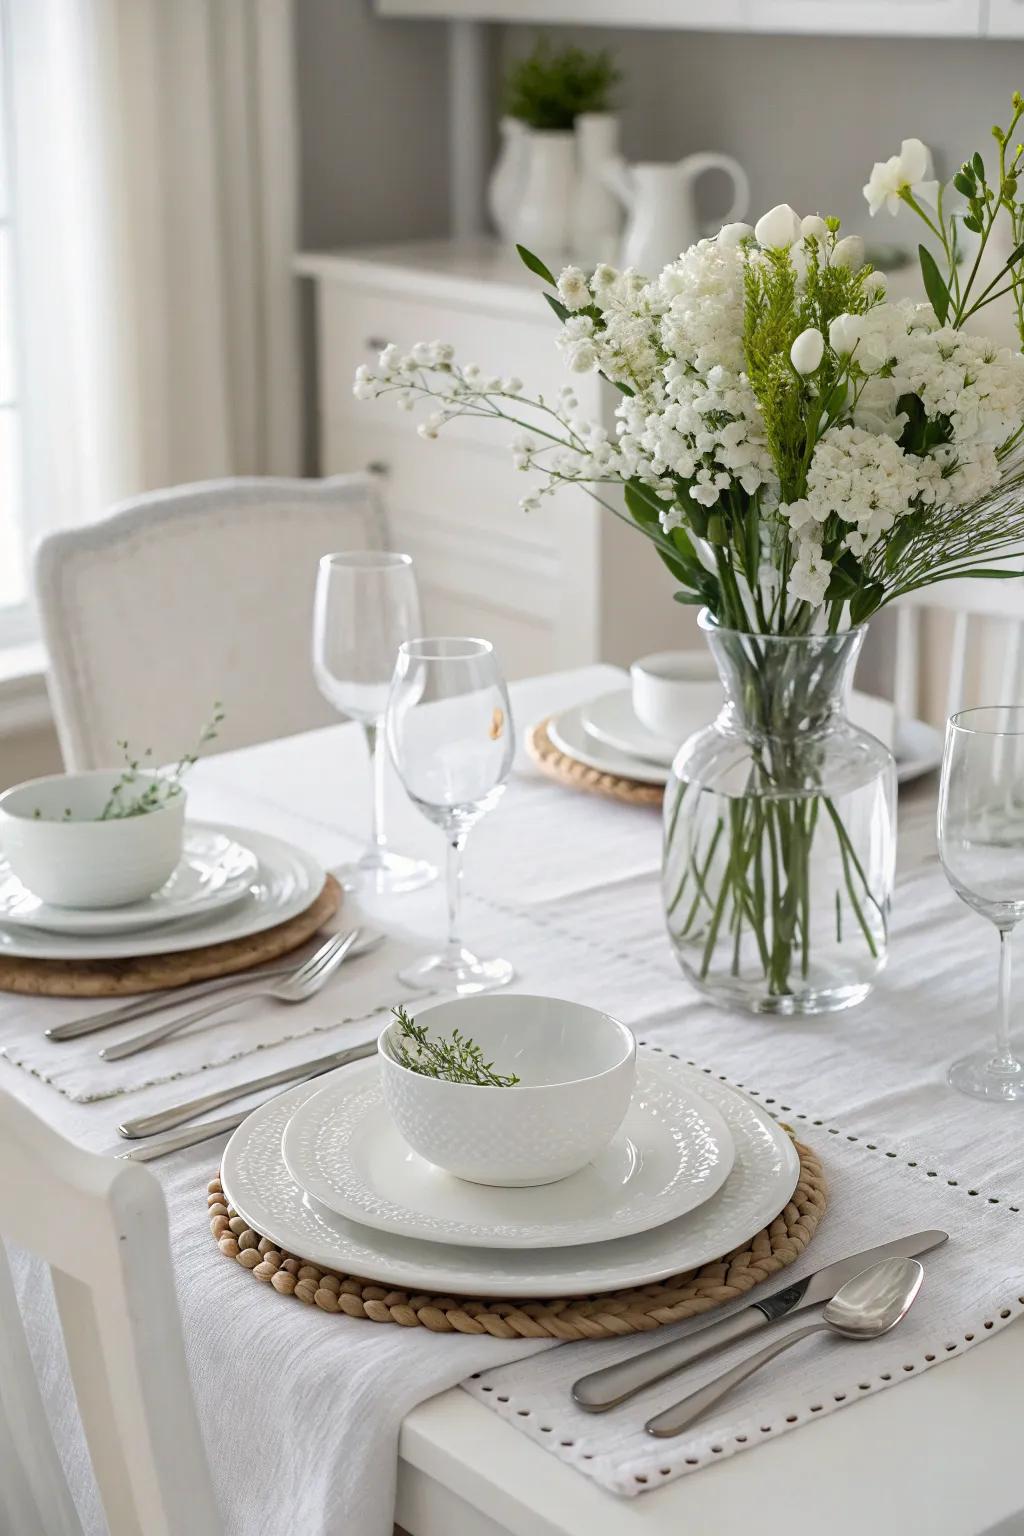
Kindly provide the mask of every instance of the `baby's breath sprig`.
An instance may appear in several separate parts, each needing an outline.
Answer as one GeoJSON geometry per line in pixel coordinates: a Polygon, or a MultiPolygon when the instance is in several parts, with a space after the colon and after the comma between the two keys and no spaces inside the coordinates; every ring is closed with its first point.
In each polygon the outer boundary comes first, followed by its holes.
{"type": "Polygon", "coordinates": [[[397,1037],[392,1033],[388,1038],[389,1051],[396,1062],[417,1074],[471,1085],[506,1087],[518,1085],[519,1079],[515,1074],[504,1075],[494,1072],[493,1063],[485,1062],[480,1047],[456,1028],[449,1038],[429,1038],[425,1025],[418,1025],[411,1019],[403,1006],[399,1005],[391,1010],[400,1032],[397,1037]]]}
{"type": "Polygon", "coordinates": [[[182,792],[182,779],[195,764],[204,748],[218,736],[218,728],[225,716],[222,704],[215,702],[210,720],[204,726],[192,750],[184,754],[173,767],[148,779],[144,789],[132,793],[142,773],[151,773],[148,762],[152,757],[152,749],[148,747],[141,757],[133,756],[127,740],[117,741],[125,762],[125,769],[111,790],[107,801],[98,819],[102,821],[127,818],[147,814],[160,808],[182,792]]]}

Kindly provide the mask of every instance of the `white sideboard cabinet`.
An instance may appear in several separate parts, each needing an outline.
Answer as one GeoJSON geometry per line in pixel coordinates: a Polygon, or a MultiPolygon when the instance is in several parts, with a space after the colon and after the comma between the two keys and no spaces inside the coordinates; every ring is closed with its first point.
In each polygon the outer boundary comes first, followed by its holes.
{"type": "MultiPolygon", "coordinates": [[[[443,241],[299,256],[296,269],[315,283],[321,473],[366,469],[380,475],[393,545],[413,555],[424,602],[425,622],[433,633],[479,634],[494,641],[509,676],[516,677],[602,659],[625,663],[646,652],[696,644],[693,612],[672,601],[673,581],[646,540],[577,488],[568,488],[530,515],[517,505],[533,478],[512,466],[509,442],[513,431],[502,424],[463,419],[447,424],[436,441],[426,442],[415,433],[415,417],[397,410],[391,398],[361,403],[351,393],[356,365],[373,360],[388,341],[407,347],[417,340],[450,340],[464,362],[474,361],[490,372],[521,377],[531,391],[555,393],[568,379],[554,342],[558,323],[543,301],[541,285],[511,256],[489,241],[443,241]]],[[[610,422],[616,396],[596,375],[577,379],[581,410],[610,422]]]]}

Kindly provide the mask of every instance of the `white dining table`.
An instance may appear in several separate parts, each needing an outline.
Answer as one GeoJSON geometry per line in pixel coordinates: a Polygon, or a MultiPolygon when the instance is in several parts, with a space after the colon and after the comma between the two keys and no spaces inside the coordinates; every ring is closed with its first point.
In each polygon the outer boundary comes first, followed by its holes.
{"type": "MultiPolygon", "coordinates": [[[[544,1450],[458,1387],[422,1403],[405,1417],[400,1436],[395,1520],[414,1536],[731,1536],[756,1530],[769,1536],[827,1530],[830,1536],[901,1536],[908,1529],[930,1536],[1024,1533],[1024,1481],[1020,1476],[1020,1395],[1024,1381],[1024,1323],[1017,1321],[984,1346],[846,1409],[632,1500],[618,1498],[544,1450]]],[[[299,838],[331,864],[356,852],[366,818],[366,752],[358,726],[342,726],[212,759],[198,766],[189,791],[191,812],[257,824],[299,838]],[[295,797],[280,798],[290,772],[295,797]]],[[[72,1139],[95,1147],[98,1127],[114,1124],[131,1099],[118,1099],[116,1115],[106,1102],[74,1102],[34,1076],[0,1063],[0,1082],[72,1139]]],[[[514,684],[511,698],[520,733],[536,719],[626,681],[619,669],[597,666],[514,684]]],[[[907,871],[934,857],[934,780],[901,793],[901,870],[907,871]]],[[[403,850],[439,859],[439,837],[392,785],[389,831],[403,850]]],[[[615,810],[636,819],[632,838],[648,869],[658,860],[659,819],[650,809],[615,810]]],[[[487,822],[469,842],[468,890],[488,886],[487,822]]],[[[171,1102],[174,1084],[146,1088],[138,1097],[139,1111],[171,1102]]],[[[520,742],[514,775],[526,780],[537,775],[520,742]]],[[[339,1525],[307,1536],[362,1536],[357,1529],[339,1525]]],[[[218,1154],[208,1146],[195,1152],[197,1170],[218,1154]]],[[[435,892],[438,930],[443,922],[443,896],[435,892]]],[[[988,1026],[980,1008],[978,1031],[988,1026]]]]}

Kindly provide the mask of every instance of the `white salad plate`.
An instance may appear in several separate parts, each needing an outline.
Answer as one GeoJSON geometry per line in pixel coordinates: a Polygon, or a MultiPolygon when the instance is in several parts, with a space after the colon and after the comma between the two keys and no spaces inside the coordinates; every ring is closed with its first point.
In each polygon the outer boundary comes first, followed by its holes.
{"type": "Polygon", "coordinates": [[[257,831],[225,825],[194,822],[189,824],[190,832],[222,837],[250,851],[258,866],[242,891],[225,910],[216,908],[168,922],[158,927],[118,934],[58,934],[20,925],[0,926],[0,955],[45,959],[85,960],[138,957],[174,953],[248,937],[284,922],[309,908],[324,886],[325,872],[318,862],[301,849],[281,839],[257,831]]]}
{"type": "Polygon", "coordinates": [[[258,871],[258,858],[250,849],[216,829],[189,822],[185,829],[182,859],[168,881],[148,898],[117,907],[89,909],[51,906],[32,894],[16,877],[5,860],[0,856],[0,921],[53,933],[86,934],[115,934],[146,929],[226,908],[246,894],[258,871]]]}
{"type": "Polygon", "coordinates": [[[653,1282],[708,1262],[741,1245],[779,1214],[791,1197],[799,1176],[799,1159],[789,1135],[763,1109],[739,1091],[655,1054],[642,1052],[640,1062],[655,1064],[722,1114],[736,1150],[733,1169],[717,1193],[693,1211],[650,1230],[612,1240],[564,1248],[502,1249],[450,1245],[383,1232],[336,1214],[305,1191],[289,1173],[282,1154],[282,1136],[292,1115],[319,1087],[305,1082],[258,1107],[233,1134],[223,1154],[221,1179],[229,1201],[250,1227],[291,1253],[325,1268],[407,1288],[480,1296],[535,1297],[578,1295],[653,1282]]]}
{"type": "MultiPolygon", "coordinates": [[[[548,722],[548,736],[555,748],[599,771],[647,783],[668,784],[672,755],[667,755],[663,744],[661,759],[651,755],[651,744],[662,741],[639,722],[633,713],[629,689],[624,689],[562,712],[548,722]],[[622,727],[628,712],[633,720],[615,746],[608,735],[609,721],[622,727]],[[604,734],[598,736],[591,727],[596,717],[604,734]],[[620,700],[614,705],[607,704],[610,699],[620,700]]],[[[943,732],[925,722],[910,718],[896,718],[893,747],[898,783],[906,783],[935,770],[942,764],[943,732]]]]}
{"type": "Polygon", "coordinates": [[[611,1144],[581,1171],[550,1184],[530,1187],[497,1187],[467,1182],[427,1162],[405,1142],[385,1107],[376,1058],[331,1074],[325,1085],[295,1111],[283,1134],[282,1153],[287,1170],[299,1185],[332,1211],[368,1226],[414,1238],[486,1248],[567,1247],[631,1235],[682,1215],[711,1198],[726,1180],[735,1158],[731,1138],[721,1114],[653,1060],[639,1063],[634,1094],[624,1122],[611,1144]]]}

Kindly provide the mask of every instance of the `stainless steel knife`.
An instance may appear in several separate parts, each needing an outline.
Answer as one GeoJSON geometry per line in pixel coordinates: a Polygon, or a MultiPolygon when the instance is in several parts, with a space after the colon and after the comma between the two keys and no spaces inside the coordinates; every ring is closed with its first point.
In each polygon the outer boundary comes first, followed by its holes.
{"type": "Polygon", "coordinates": [[[574,1403],[589,1412],[602,1412],[616,1406],[695,1361],[756,1332],[780,1318],[827,1301],[851,1277],[887,1257],[915,1257],[942,1245],[949,1238],[946,1232],[936,1229],[918,1232],[844,1258],[787,1287],[744,1308],[726,1319],[711,1321],[680,1338],[654,1347],[628,1360],[585,1375],[574,1383],[571,1390],[574,1403]]]}

